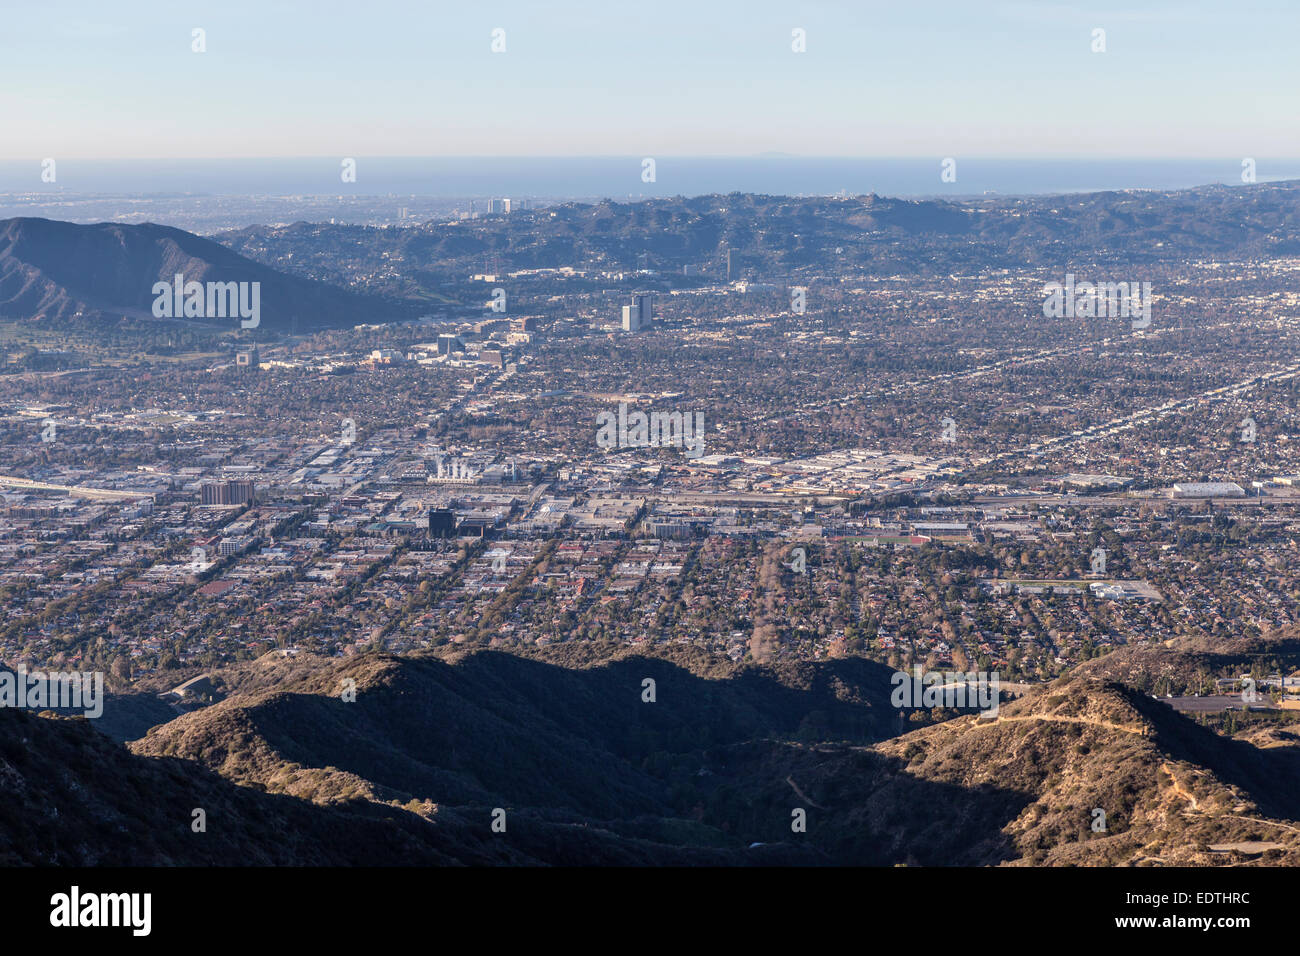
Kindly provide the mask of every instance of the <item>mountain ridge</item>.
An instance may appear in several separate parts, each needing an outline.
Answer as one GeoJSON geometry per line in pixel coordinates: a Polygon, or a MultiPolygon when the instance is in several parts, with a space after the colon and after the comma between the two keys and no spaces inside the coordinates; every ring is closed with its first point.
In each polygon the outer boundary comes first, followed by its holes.
{"type": "MultiPolygon", "coordinates": [[[[176,275],[183,275],[186,282],[260,282],[260,323],[272,331],[300,331],[409,317],[410,307],[346,289],[337,289],[311,279],[287,275],[245,257],[219,243],[172,227],[149,223],[134,225],[107,223],[84,225],[31,217],[0,220],[0,316],[60,323],[80,321],[102,323],[126,318],[153,321],[154,286],[158,281],[171,285],[176,275]]],[[[183,320],[222,323],[239,330],[239,317],[183,320]]]]}

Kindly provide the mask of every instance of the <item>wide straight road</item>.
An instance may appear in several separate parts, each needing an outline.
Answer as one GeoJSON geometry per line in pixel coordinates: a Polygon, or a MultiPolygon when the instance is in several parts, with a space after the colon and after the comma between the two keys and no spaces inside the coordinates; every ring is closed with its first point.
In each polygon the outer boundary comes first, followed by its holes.
{"type": "Polygon", "coordinates": [[[149,492],[133,492],[92,488],[78,485],[72,486],[44,483],[16,477],[0,475],[0,487],[9,487],[24,490],[68,493],[70,496],[109,500],[134,500],[151,497],[149,492]]]}
{"type": "Polygon", "coordinates": [[[1162,702],[1181,712],[1188,713],[1218,713],[1230,710],[1279,710],[1280,708],[1273,707],[1266,696],[1262,694],[1259,703],[1248,705],[1244,703],[1240,694],[1234,695],[1209,695],[1197,697],[1185,697],[1157,698],[1162,702]]]}

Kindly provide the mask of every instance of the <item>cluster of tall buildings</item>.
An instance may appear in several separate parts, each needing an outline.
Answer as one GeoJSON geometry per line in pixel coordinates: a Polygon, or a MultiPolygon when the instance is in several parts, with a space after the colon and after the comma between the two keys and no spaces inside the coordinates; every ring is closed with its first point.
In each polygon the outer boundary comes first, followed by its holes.
{"type": "Polygon", "coordinates": [[[488,200],[488,214],[509,214],[512,212],[525,210],[529,208],[528,201],[523,199],[497,198],[493,198],[488,200]]]}
{"type": "Polygon", "coordinates": [[[635,332],[650,325],[653,319],[654,294],[633,294],[633,304],[623,306],[622,313],[622,327],[624,331],[635,332]]]}

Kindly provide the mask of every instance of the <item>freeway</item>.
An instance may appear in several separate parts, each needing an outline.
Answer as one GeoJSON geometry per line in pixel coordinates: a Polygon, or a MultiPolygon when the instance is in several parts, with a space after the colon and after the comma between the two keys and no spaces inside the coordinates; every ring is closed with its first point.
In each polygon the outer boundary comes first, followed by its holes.
{"type": "Polygon", "coordinates": [[[70,486],[37,482],[17,477],[0,475],[0,486],[22,490],[65,493],[75,497],[83,497],[92,499],[128,501],[151,497],[151,493],[119,491],[107,489],[99,489],[78,485],[70,486]]]}
{"type": "Polygon", "coordinates": [[[1176,710],[1186,713],[1218,713],[1230,710],[1276,710],[1265,695],[1260,694],[1260,702],[1248,705],[1243,702],[1241,694],[1234,695],[1208,695],[1197,697],[1156,698],[1176,710]]]}

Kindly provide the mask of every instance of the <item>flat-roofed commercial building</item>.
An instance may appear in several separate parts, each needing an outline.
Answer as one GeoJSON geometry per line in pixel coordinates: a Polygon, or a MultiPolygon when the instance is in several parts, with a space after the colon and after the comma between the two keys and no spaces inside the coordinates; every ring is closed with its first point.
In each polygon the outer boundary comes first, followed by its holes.
{"type": "Polygon", "coordinates": [[[1172,486],[1172,495],[1177,498],[1205,498],[1228,497],[1245,497],[1245,491],[1240,485],[1234,482],[1189,482],[1187,483],[1177,483],[1172,486]]]}
{"type": "Polygon", "coordinates": [[[255,489],[252,481],[245,479],[203,482],[200,487],[201,499],[201,504],[205,506],[218,505],[235,505],[249,503],[255,501],[255,489]]]}

